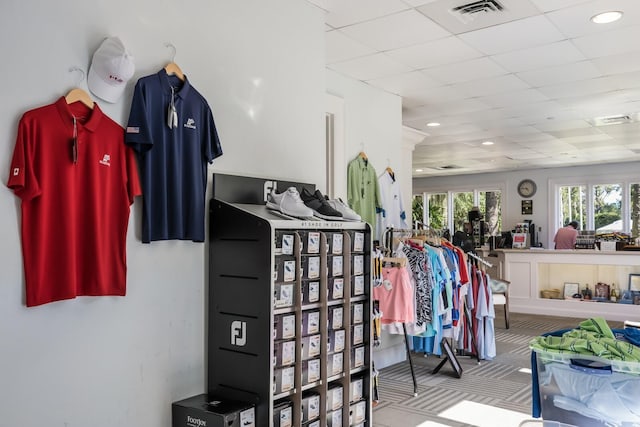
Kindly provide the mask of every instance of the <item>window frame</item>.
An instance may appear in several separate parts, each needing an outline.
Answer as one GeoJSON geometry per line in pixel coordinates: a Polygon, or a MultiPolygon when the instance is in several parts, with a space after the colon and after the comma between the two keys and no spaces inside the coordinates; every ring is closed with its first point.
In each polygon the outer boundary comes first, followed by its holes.
{"type": "Polygon", "coordinates": [[[609,174],[592,177],[577,176],[571,177],[559,177],[549,179],[549,203],[550,201],[548,222],[549,226],[548,235],[548,241],[552,242],[556,231],[564,225],[560,223],[560,187],[571,186],[584,186],[586,195],[586,224],[581,224],[581,229],[586,230],[595,230],[594,196],[594,186],[603,185],[620,184],[622,194],[621,207],[621,215],[623,223],[623,233],[630,233],[631,229],[631,208],[630,210],[631,197],[630,193],[632,184],[639,184],[640,180],[637,175],[627,174],[609,174]]]}
{"type": "Polygon", "coordinates": [[[453,227],[454,222],[453,217],[454,213],[453,196],[456,193],[473,192],[473,206],[479,206],[480,192],[501,192],[501,212],[502,220],[504,220],[506,187],[506,183],[502,182],[494,182],[471,187],[467,186],[449,186],[445,188],[431,188],[427,191],[415,194],[414,197],[422,194],[423,204],[423,221],[426,225],[430,225],[430,219],[428,216],[429,209],[428,202],[428,195],[433,194],[447,194],[447,217],[446,221],[447,227],[452,234],[454,232],[453,227]]]}

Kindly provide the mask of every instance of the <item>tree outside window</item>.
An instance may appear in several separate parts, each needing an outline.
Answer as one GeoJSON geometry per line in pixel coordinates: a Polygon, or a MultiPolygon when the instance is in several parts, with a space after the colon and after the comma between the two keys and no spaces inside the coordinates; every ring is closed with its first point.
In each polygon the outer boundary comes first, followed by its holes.
{"type": "Polygon", "coordinates": [[[622,193],[620,184],[602,184],[593,186],[594,214],[594,223],[596,232],[607,232],[622,231],[623,227],[621,210],[622,202],[622,193]]]}
{"type": "Polygon", "coordinates": [[[579,222],[582,229],[586,228],[586,214],[587,210],[586,203],[586,190],[585,186],[577,185],[572,186],[562,186],[559,188],[560,200],[560,226],[567,226],[573,219],[579,222]]]}

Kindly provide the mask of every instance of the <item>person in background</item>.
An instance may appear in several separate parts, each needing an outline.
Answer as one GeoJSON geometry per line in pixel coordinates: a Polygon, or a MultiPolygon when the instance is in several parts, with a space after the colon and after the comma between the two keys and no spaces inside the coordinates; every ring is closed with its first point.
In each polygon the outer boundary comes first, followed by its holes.
{"type": "Polygon", "coordinates": [[[576,242],[578,234],[577,230],[579,226],[578,221],[572,221],[567,225],[559,229],[556,234],[554,238],[555,245],[555,249],[574,249],[576,242]]]}

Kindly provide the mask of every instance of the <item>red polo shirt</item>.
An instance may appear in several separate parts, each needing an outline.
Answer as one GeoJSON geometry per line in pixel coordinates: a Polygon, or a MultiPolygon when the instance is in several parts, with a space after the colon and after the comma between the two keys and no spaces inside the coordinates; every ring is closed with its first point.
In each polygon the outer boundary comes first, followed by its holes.
{"type": "Polygon", "coordinates": [[[132,150],[125,145],[123,128],[103,113],[97,104],[91,110],[79,101],[69,105],[62,96],[56,103],[27,111],[21,118],[7,186],[21,199],[21,232],[26,291],[26,306],[33,306],[83,295],[126,295],[126,238],[130,208],[135,196],[141,193],[135,158],[132,150]],[[72,144],[74,132],[74,116],[77,130],[77,158],[74,163],[72,144]]]}

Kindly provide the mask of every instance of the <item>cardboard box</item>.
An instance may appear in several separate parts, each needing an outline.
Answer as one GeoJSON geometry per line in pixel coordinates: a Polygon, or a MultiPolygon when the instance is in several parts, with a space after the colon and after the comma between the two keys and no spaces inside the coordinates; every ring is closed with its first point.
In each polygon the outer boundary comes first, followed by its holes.
{"type": "Polygon", "coordinates": [[[318,303],[320,300],[320,280],[302,280],[302,305],[307,304],[318,303]]]}
{"type": "Polygon", "coordinates": [[[287,401],[274,406],[273,412],[273,423],[274,427],[293,427],[293,407],[292,402],[287,401]]]}
{"type": "Polygon", "coordinates": [[[337,410],[343,407],[343,389],[342,385],[338,384],[337,385],[333,385],[328,388],[326,397],[327,409],[326,407],[327,412],[330,411],[337,410]]]}
{"type": "Polygon", "coordinates": [[[302,311],[302,335],[305,336],[313,334],[316,334],[320,332],[320,312],[316,310],[310,311],[302,311]]]}
{"type": "Polygon", "coordinates": [[[205,394],[200,394],[183,400],[172,403],[172,427],[255,427],[255,405],[251,403],[223,399],[205,394]]]}
{"type": "Polygon", "coordinates": [[[338,300],[344,298],[344,278],[340,277],[330,277],[327,282],[328,300],[338,300]]]}
{"type": "Polygon", "coordinates": [[[302,401],[302,422],[311,421],[316,419],[320,417],[320,394],[312,393],[307,395],[303,396],[302,401]]]}

